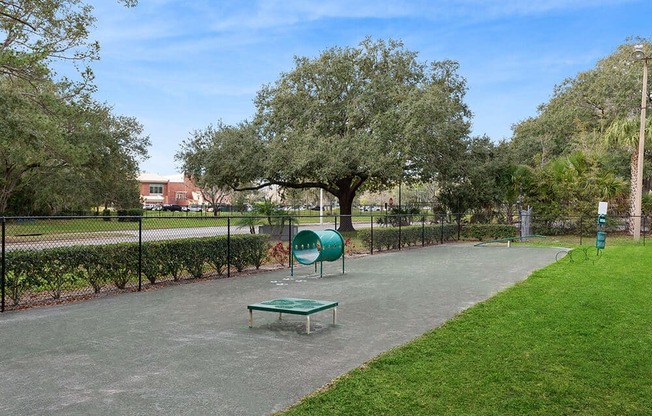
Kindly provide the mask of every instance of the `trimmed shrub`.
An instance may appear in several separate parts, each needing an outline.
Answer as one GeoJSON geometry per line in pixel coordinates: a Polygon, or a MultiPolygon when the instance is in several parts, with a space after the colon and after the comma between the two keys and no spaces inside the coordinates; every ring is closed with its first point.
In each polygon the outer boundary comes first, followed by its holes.
{"type": "Polygon", "coordinates": [[[106,274],[101,260],[104,253],[103,246],[76,246],[68,248],[76,254],[74,256],[77,260],[78,267],[75,270],[77,279],[85,281],[91,286],[96,294],[99,293],[106,280],[106,274]]]}
{"type": "Polygon", "coordinates": [[[228,240],[225,236],[218,236],[208,240],[208,246],[206,254],[206,261],[215,271],[218,275],[222,275],[227,266],[228,240]]]}
{"type": "MultiPolygon", "coordinates": [[[[231,264],[235,267],[238,272],[242,272],[248,263],[248,259],[246,247],[247,240],[241,235],[231,236],[231,264]]],[[[267,238],[269,236],[263,235],[267,238]]]]}
{"type": "MultiPolygon", "coordinates": [[[[431,245],[436,243],[443,239],[443,241],[449,241],[455,235],[457,228],[455,224],[447,224],[442,227],[441,224],[431,224],[429,225],[418,225],[403,227],[400,228],[400,241],[401,247],[424,244],[425,245],[431,245]]],[[[371,240],[371,229],[358,230],[358,235],[367,249],[371,249],[372,245],[374,250],[379,251],[399,248],[399,227],[390,227],[386,228],[373,228],[373,244],[371,240]]]]}
{"type": "Polygon", "coordinates": [[[108,246],[100,262],[103,267],[108,279],[113,282],[117,289],[125,289],[128,282],[134,278],[137,278],[138,258],[138,245],[131,243],[124,243],[108,246]]]}
{"type": "Polygon", "coordinates": [[[124,218],[127,217],[142,217],[144,210],[141,208],[133,208],[129,209],[123,209],[117,210],[118,222],[138,222],[139,218],[124,218]]]}
{"type": "Polygon", "coordinates": [[[59,299],[63,290],[69,285],[75,281],[75,272],[79,264],[71,250],[68,248],[64,247],[32,252],[31,260],[33,265],[35,274],[38,280],[38,285],[48,291],[53,299],[59,299]]]}
{"type": "Polygon", "coordinates": [[[142,244],[142,255],[141,272],[151,284],[155,284],[157,280],[165,274],[163,266],[163,244],[158,242],[146,242],[142,244]]]}
{"type": "Polygon", "coordinates": [[[10,252],[6,257],[5,270],[5,288],[7,294],[10,298],[14,306],[18,305],[24,292],[36,284],[36,280],[32,272],[32,261],[30,256],[31,251],[22,250],[10,252]]]}
{"type": "Polygon", "coordinates": [[[265,262],[270,245],[269,240],[259,235],[248,238],[247,251],[247,256],[250,263],[253,266],[258,270],[263,263],[265,262]]]}
{"type": "Polygon", "coordinates": [[[517,237],[519,234],[519,229],[511,225],[489,224],[468,224],[463,227],[462,234],[465,238],[475,239],[480,241],[487,240],[493,240],[513,237],[517,237]]]}
{"type": "Polygon", "coordinates": [[[181,250],[177,253],[184,267],[193,277],[198,278],[203,277],[204,268],[204,264],[207,260],[207,252],[209,246],[206,239],[194,238],[191,239],[181,240],[183,244],[187,247],[181,250]]]}
{"type": "Polygon", "coordinates": [[[187,249],[186,244],[181,240],[169,240],[164,243],[161,248],[161,253],[162,269],[164,274],[172,276],[173,280],[176,281],[180,280],[181,274],[184,268],[183,259],[185,249],[187,249]]]}
{"type": "MultiPolygon", "coordinates": [[[[97,294],[108,281],[121,290],[138,278],[139,256],[139,247],[137,243],[122,243],[106,245],[73,246],[39,250],[20,250],[6,252],[5,286],[6,292],[16,307],[26,291],[47,291],[53,299],[60,299],[64,290],[90,286],[97,294]]],[[[194,277],[201,277],[209,264],[220,275],[227,266],[228,240],[226,236],[215,237],[160,241],[142,243],[142,254],[141,273],[153,284],[164,275],[170,275],[175,281],[180,279],[185,269],[194,277]]],[[[231,263],[239,272],[250,266],[259,268],[267,256],[269,244],[267,235],[231,235],[231,263]]]]}

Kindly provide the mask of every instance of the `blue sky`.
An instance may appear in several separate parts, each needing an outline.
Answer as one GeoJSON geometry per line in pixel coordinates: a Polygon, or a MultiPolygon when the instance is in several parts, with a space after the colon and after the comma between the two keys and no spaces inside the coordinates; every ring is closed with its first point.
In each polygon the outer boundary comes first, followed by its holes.
{"type": "Polygon", "coordinates": [[[90,37],[101,42],[101,60],[92,64],[99,90],[95,99],[112,105],[116,114],[136,117],[143,125],[152,142],[149,159],[141,163],[141,170],[165,175],[177,172],[174,155],[191,132],[219,121],[233,124],[252,117],[255,111],[253,100],[261,86],[276,81],[281,73],[293,70],[293,56],[317,57],[321,51],[334,46],[357,46],[364,37],[402,39],[407,49],[418,52],[420,61],[457,60],[468,85],[466,101],[474,113],[472,135],[487,135],[495,140],[510,139],[512,125],[536,114],[537,106],[548,101],[555,86],[567,78],[594,67],[598,60],[610,54],[630,36],[652,37],[652,2],[648,0],[419,0],[408,1],[367,0],[141,0],[136,8],[124,8],[114,0],[93,1],[97,23],[90,37]]]}

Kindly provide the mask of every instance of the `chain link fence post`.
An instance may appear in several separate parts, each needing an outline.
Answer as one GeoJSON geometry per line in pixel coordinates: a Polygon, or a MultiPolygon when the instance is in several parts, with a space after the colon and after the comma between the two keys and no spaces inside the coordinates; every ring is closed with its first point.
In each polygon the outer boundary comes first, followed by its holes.
{"type": "Polygon", "coordinates": [[[2,219],[2,251],[1,256],[2,254],[2,260],[1,267],[2,267],[0,280],[1,290],[0,312],[5,312],[5,295],[6,275],[5,277],[6,269],[6,259],[5,255],[6,243],[6,219],[4,216],[2,219]]]}
{"type": "Polygon", "coordinates": [[[422,243],[422,247],[426,246],[425,245],[425,226],[426,216],[424,215],[422,215],[421,220],[422,224],[421,237],[422,243]]]}
{"type": "Polygon", "coordinates": [[[400,205],[399,203],[399,208],[398,227],[399,227],[398,234],[398,248],[399,252],[401,250],[402,236],[402,227],[403,217],[400,212],[400,205]]]}
{"type": "Polygon", "coordinates": [[[290,217],[288,221],[289,221],[288,234],[288,244],[290,249],[289,250],[289,257],[288,261],[289,261],[288,265],[291,269],[293,265],[292,262],[292,236],[293,238],[292,231],[292,218],[290,217]]]}
{"type": "Polygon", "coordinates": [[[445,214],[440,214],[440,244],[444,245],[444,226],[445,214]]]}
{"type": "Polygon", "coordinates": [[[374,247],[374,227],[373,214],[371,214],[370,227],[370,237],[371,241],[370,242],[370,254],[373,255],[374,247]]]}
{"type": "Polygon", "coordinates": [[[142,264],[143,260],[142,251],[142,216],[138,218],[139,229],[138,230],[138,235],[139,239],[138,244],[139,245],[138,252],[138,291],[142,291],[142,264]]]}

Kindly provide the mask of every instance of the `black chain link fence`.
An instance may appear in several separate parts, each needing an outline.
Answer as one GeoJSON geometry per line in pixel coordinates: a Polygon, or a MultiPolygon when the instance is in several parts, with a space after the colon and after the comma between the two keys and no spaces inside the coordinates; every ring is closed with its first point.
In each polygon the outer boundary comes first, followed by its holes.
{"type": "MultiPolygon", "coordinates": [[[[1,311],[55,304],[118,293],[145,290],[190,280],[229,277],[231,273],[290,266],[290,248],[288,242],[301,229],[337,229],[343,218],[335,214],[321,219],[317,216],[260,217],[249,215],[215,216],[210,213],[149,213],[144,217],[110,216],[26,217],[2,217],[2,232],[1,311]]],[[[505,224],[469,224],[463,215],[408,213],[393,215],[381,211],[354,215],[351,219],[357,232],[344,234],[346,254],[396,250],[411,246],[423,246],[461,240],[480,242],[516,240],[523,235],[519,218],[505,224]]],[[[528,217],[531,237],[563,237],[568,244],[592,244],[596,231],[596,219],[583,217],[551,219],[528,217]]],[[[627,235],[629,217],[611,217],[603,230],[609,233],[627,235]]],[[[644,244],[649,218],[642,217],[642,235],[644,244]]]]}

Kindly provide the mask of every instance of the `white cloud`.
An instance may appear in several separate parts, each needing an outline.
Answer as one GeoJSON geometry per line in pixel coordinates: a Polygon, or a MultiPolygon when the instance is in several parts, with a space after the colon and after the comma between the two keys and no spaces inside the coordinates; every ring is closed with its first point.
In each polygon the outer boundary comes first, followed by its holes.
{"type": "Polygon", "coordinates": [[[547,14],[553,12],[557,13],[562,12],[575,11],[583,9],[593,9],[626,4],[638,2],[640,0],[540,0],[536,1],[518,0],[453,0],[446,3],[445,9],[450,13],[457,15],[475,16],[477,18],[485,20],[489,19],[525,16],[533,16],[547,14]]]}

